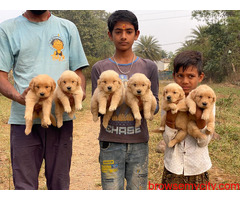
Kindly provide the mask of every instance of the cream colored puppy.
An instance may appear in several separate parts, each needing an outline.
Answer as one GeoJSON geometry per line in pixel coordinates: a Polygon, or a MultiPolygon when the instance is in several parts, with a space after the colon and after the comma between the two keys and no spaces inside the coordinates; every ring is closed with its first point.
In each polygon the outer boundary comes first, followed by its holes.
{"type": "Polygon", "coordinates": [[[143,108],[144,118],[148,120],[152,120],[157,104],[156,98],[154,96],[151,90],[151,83],[150,81],[144,74],[140,73],[136,73],[128,80],[125,95],[125,101],[126,103],[131,109],[135,119],[135,127],[139,127],[141,124],[141,120],[142,118],[140,113],[139,102],[143,102],[143,108]]]}
{"type": "Polygon", "coordinates": [[[57,127],[60,128],[63,124],[63,115],[64,111],[68,114],[70,118],[73,118],[76,110],[80,110],[82,109],[82,105],[83,93],[81,86],[81,80],[79,76],[74,72],[69,70],[63,72],[57,82],[58,86],[54,94],[55,109],[55,113],[57,120],[57,127]],[[74,101],[72,105],[71,105],[70,101],[70,97],[73,97],[74,101]]]}
{"type": "Polygon", "coordinates": [[[40,118],[41,120],[41,125],[46,128],[48,128],[48,126],[52,124],[56,127],[56,124],[55,119],[53,115],[51,115],[51,110],[53,98],[53,93],[56,87],[56,84],[54,80],[49,76],[45,74],[41,74],[43,75],[39,75],[32,79],[29,85],[30,90],[28,92],[25,98],[26,105],[25,112],[25,117],[26,123],[25,134],[27,135],[31,132],[34,118],[40,118]],[[37,103],[38,104],[42,106],[42,110],[38,112],[34,111],[34,107],[37,103]]]}
{"type": "Polygon", "coordinates": [[[206,135],[200,132],[200,131],[197,126],[195,121],[196,121],[195,115],[196,111],[196,106],[200,107],[203,111],[201,119],[205,120],[207,123],[207,129],[206,134],[213,134],[215,127],[215,117],[213,112],[213,108],[216,101],[216,95],[214,91],[209,86],[205,85],[200,85],[195,89],[191,91],[186,99],[187,106],[189,107],[190,116],[190,120],[188,126],[188,131],[189,135],[191,135],[195,138],[205,139],[206,135]]]}
{"type": "Polygon", "coordinates": [[[102,114],[104,115],[103,120],[103,126],[106,128],[110,119],[111,119],[113,113],[117,108],[119,105],[123,103],[124,91],[124,87],[118,73],[112,70],[108,70],[103,72],[102,73],[97,82],[97,87],[94,92],[91,101],[91,112],[93,116],[93,120],[95,123],[98,119],[98,113],[102,114]],[[109,109],[107,109],[107,103],[109,99],[111,99],[109,109]]]}
{"type": "MultiPolygon", "coordinates": [[[[164,87],[163,93],[162,108],[162,109],[166,111],[166,112],[170,110],[173,114],[177,113],[175,124],[177,130],[178,128],[178,132],[174,139],[171,140],[167,146],[172,147],[176,144],[180,142],[186,137],[187,133],[188,116],[187,112],[188,108],[186,105],[185,98],[185,94],[182,88],[178,84],[174,83],[171,83],[164,87]]],[[[166,113],[162,116],[161,121],[161,125],[159,131],[164,133],[166,121],[166,113]]]]}

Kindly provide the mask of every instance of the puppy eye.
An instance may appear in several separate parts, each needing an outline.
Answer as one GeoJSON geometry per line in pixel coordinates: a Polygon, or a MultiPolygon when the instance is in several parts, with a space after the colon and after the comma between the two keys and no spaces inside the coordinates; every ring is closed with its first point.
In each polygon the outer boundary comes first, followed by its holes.
{"type": "Polygon", "coordinates": [[[114,79],[113,83],[117,82],[115,81],[114,79]]]}
{"type": "Polygon", "coordinates": [[[208,96],[208,100],[209,99],[212,97],[208,96]]]}
{"type": "Polygon", "coordinates": [[[175,94],[178,93],[174,91],[173,93],[175,94]]]}
{"type": "Polygon", "coordinates": [[[64,84],[66,84],[66,81],[63,81],[64,84]]]}
{"type": "Polygon", "coordinates": [[[106,81],[102,81],[105,83],[106,85],[106,81]]]}
{"type": "Polygon", "coordinates": [[[39,89],[41,87],[37,86],[35,87],[39,89]]]}
{"type": "Polygon", "coordinates": [[[141,85],[144,87],[145,85],[146,84],[141,85]]]}
{"type": "Polygon", "coordinates": [[[46,89],[50,87],[48,86],[45,87],[46,89]]]}
{"type": "Polygon", "coordinates": [[[201,94],[199,97],[202,98],[201,94]]]}
{"type": "Polygon", "coordinates": [[[71,82],[74,83],[74,81],[71,82]]]}
{"type": "Polygon", "coordinates": [[[136,87],[136,84],[134,84],[134,87],[136,87]]]}

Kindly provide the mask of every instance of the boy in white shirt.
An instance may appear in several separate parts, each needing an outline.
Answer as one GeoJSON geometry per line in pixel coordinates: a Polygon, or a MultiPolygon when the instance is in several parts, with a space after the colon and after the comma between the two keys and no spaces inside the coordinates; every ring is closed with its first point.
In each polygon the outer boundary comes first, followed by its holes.
{"type": "MultiPolygon", "coordinates": [[[[205,184],[209,182],[209,176],[207,171],[211,168],[212,164],[209,155],[208,148],[208,144],[213,136],[209,134],[206,140],[197,140],[188,134],[185,139],[181,142],[177,144],[172,148],[166,146],[164,158],[164,169],[162,179],[162,184],[166,187],[162,189],[167,189],[167,187],[173,189],[197,189],[198,184],[205,184]]],[[[177,83],[182,87],[184,91],[186,96],[201,83],[204,77],[204,74],[202,70],[202,53],[195,51],[184,51],[176,56],[174,60],[174,70],[173,74],[174,80],[177,83]]],[[[165,131],[163,134],[163,138],[167,145],[170,140],[174,138],[178,131],[175,127],[176,114],[172,114],[170,110],[167,115],[165,131]]],[[[206,121],[201,119],[202,111],[200,108],[197,108],[196,117],[196,123],[199,129],[204,133],[205,131],[206,121]]]]}

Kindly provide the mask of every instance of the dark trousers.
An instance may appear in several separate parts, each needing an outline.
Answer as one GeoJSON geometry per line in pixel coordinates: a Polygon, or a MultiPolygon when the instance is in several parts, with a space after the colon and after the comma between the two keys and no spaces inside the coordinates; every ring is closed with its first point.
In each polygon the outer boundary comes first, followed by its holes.
{"type": "Polygon", "coordinates": [[[25,135],[25,125],[11,125],[11,136],[10,140],[11,150],[11,158],[13,174],[13,180],[15,189],[22,189],[31,190],[38,189],[38,182],[39,172],[44,158],[45,161],[45,174],[47,182],[47,188],[50,190],[68,190],[70,183],[70,177],[69,175],[71,162],[72,150],[72,143],[73,121],[66,121],[60,129],[56,127],[51,126],[47,129],[42,127],[39,125],[33,125],[32,131],[29,135],[25,135]]]}

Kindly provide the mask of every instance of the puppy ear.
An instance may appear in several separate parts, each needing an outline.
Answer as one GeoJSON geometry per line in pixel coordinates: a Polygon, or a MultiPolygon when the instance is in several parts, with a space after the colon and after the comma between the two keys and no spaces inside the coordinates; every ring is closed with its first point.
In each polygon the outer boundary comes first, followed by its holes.
{"type": "Polygon", "coordinates": [[[130,78],[127,82],[127,87],[130,88],[131,88],[132,82],[132,80],[130,78]]]}
{"type": "Polygon", "coordinates": [[[216,101],[216,95],[217,94],[213,93],[213,103],[217,102],[216,101]]]}
{"type": "Polygon", "coordinates": [[[182,99],[185,97],[185,94],[183,90],[181,88],[180,92],[180,96],[179,94],[181,100],[182,99]]]}
{"type": "Polygon", "coordinates": [[[148,89],[151,89],[151,82],[148,78],[148,89]]]}
{"type": "Polygon", "coordinates": [[[61,83],[61,77],[60,77],[57,82],[57,83],[60,87],[61,83]]]}
{"type": "Polygon", "coordinates": [[[29,84],[29,88],[34,91],[35,82],[35,78],[33,78],[29,84]]]}
{"type": "Polygon", "coordinates": [[[51,83],[52,87],[51,85],[52,92],[55,90],[56,86],[56,84],[54,80],[52,80],[52,85],[51,83]]]}
{"type": "Polygon", "coordinates": [[[191,91],[188,96],[192,99],[194,100],[197,93],[197,90],[195,89],[191,91]]]}
{"type": "Polygon", "coordinates": [[[81,84],[81,79],[78,75],[77,77],[77,86],[80,86],[81,84]]]}
{"type": "Polygon", "coordinates": [[[97,81],[97,85],[100,85],[101,84],[101,80],[99,78],[97,81]]]}

